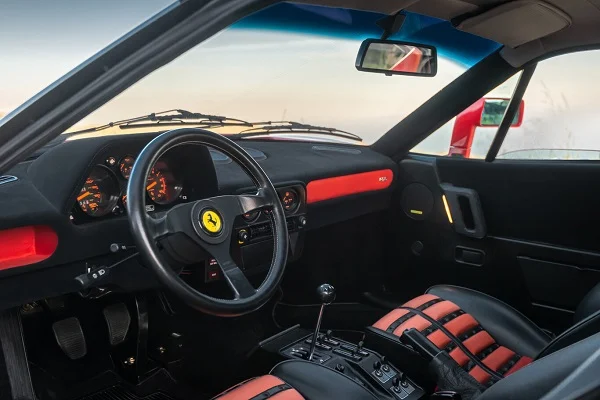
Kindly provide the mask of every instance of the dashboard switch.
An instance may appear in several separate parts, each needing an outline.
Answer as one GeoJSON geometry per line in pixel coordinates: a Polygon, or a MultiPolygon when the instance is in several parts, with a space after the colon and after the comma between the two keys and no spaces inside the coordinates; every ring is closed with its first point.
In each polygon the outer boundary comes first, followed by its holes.
{"type": "Polygon", "coordinates": [[[245,244],[250,238],[250,236],[247,230],[243,229],[238,232],[238,243],[241,244],[245,244]]]}

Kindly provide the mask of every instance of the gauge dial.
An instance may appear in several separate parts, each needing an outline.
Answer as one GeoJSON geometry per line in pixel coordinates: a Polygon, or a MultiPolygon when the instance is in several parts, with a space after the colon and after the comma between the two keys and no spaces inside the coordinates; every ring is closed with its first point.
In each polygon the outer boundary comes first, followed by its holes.
{"type": "Polygon", "coordinates": [[[248,222],[251,222],[255,221],[258,217],[260,213],[260,210],[255,210],[250,212],[242,214],[242,218],[248,222]]]}
{"type": "Polygon", "coordinates": [[[287,191],[281,193],[280,195],[281,197],[281,201],[283,206],[286,211],[294,211],[298,205],[298,197],[297,193],[293,190],[285,190],[287,191]]]}
{"type": "Polygon", "coordinates": [[[93,217],[98,217],[103,216],[111,212],[116,205],[118,201],[120,193],[118,183],[113,173],[105,167],[99,166],[95,166],[92,170],[89,176],[86,180],[77,198],[78,203],[83,212],[93,217]]]}
{"type": "Polygon", "coordinates": [[[182,191],[182,187],[176,181],[171,172],[164,161],[158,161],[152,169],[148,176],[146,189],[151,200],[157,204],[164,205],[169,204],[175,201],[182,191]]]}
{"type": "Polygon", "coordinates": [[[120,162],[119,167],[121,174],[122,175],[124,179],[129,179],[133,166],[135,162],[135,158],[131,156],[125,156],[120,162]]]}

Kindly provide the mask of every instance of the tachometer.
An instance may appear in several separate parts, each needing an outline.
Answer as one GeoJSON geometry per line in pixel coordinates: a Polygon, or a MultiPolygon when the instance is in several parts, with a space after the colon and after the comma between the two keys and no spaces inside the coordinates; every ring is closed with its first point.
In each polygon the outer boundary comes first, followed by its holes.
{"type": "Polygon", "coordinates": [[[169,204],[176,200],[183,188],[176,181],[165,162],[161,161],[158,161],[151,171],[148,176],[146,189],[151,200],[157,204],[164,205],[169,204]]]}
{"type": "Polygon", "coordinates": [[[109,213],[113,210],[117,203],[120,195],[119,186],[115,176],[110,170],[102,166],[97,166],[92,169],[90,174],[86,180],[77,197],[78,204],[83,212],[93,217],[98,217],[103,216],[109,213]]]}
{"type": "Polygon", "coordinates": [[[135,160],[135,158],[131,156],[126,156],[120,161],[119,165],[119,169],[124,179],[129,179],[135,160]]]}

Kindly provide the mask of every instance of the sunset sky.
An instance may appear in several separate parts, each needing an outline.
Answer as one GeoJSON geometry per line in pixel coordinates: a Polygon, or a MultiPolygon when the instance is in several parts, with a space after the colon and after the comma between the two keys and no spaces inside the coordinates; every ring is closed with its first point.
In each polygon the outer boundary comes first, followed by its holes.
{"type": "MultiPolygon", "coordinates": [[[[353,65],[360,42],[359,38],[343,38],[258,29],[228,29],[198,46],[166,66],[154,72],[77,124],[74,128],[87,127],[121,119],[176,108],[211,114],[225,115],[251,121],[284,119],[335,127],[362,135],[367,143],[371,143],[442,88],[465,71],[465,65],[441,57],[436,78],[393,76],[358,72],[353,65]]],[[[2,59],[0,63],[0,115],[11,111],[65,73],[170,3],[170,0],[53,0],[4,0],[0,12],[0,37],[2,41],[2,59]]],[[[591,133],[600,123],[589,82],[595,82],[600,72],[590,66],[600,62],[600,52],[590,52],[576,56],[565,56],[540,65],[525,96],[526,108],[524,126],[509,133],[505,146],[507,150],[536,146],[600,148],[600,136],[591,133]],[[570,132],[568,144],[565,132],[570,132]]],[[[442,153],[448,149],[452,120],[418,148],[422,151],[442,153]]],[[[480,129],[477,134],[476,150],[484,154],[495,129],[480,129]]],[[[510,97],[516,81],[512,79],[491,93],[495,96],[510,97]]]]}

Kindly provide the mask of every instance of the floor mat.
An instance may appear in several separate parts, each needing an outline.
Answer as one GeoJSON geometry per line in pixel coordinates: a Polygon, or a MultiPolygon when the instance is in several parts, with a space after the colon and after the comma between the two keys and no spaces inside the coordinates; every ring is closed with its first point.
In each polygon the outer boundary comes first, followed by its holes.
{"type": "Polygon", "coordinates": [[[157,393],[153,394],[143,397],[139,397],[120,386],[114,386],[83,398],[80,400],[175,400],[175,399],[165,394],[161,393],[157,393]]]}

